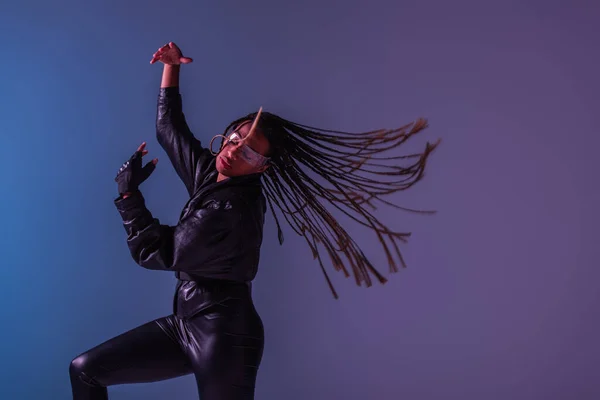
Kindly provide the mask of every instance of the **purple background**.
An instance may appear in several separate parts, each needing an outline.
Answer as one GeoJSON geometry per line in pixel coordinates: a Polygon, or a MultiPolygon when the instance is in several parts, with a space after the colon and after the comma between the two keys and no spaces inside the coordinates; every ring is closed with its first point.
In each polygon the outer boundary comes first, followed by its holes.
{"type": "MultiPolygon", "coordinates": [[[[430,128],[408,144],[402,153],[422,148],[427,140],[443,139],[429,164],[426,179],[412,190],[393,197],[402,206],[439,210],[433,217],[380,209],[393,228],[414,232],[409,244],[402,249],[410,268],[390,277],[388,285],[363,289],[336,273],[332,276],[342,299],[333,301],[320,271],[303,242],[288,229],[285,246],[278,246],[273,221],[268,219],[261,269],[253,294],[266,326],[267,344],[257,386],[257,399],[387,399],[583,400],[600,398],[598,218],[599,74],[600,4],[596,1],[274,1],[136,1],[80,2],[4,1],[0,9],[2,92],[0,103],[0,169],[2,176],[0,299],[2,306],[0,399],[69,399],[68,364],[75,355],[117,334],[169,312],[175,280],[172,274],[144,270],[132,263],[125,245],[125,235],[113,204],[116,170],[142,140],[148,140],[150,153],[162,159],[154,175],[143,188],[151,212],[163,222],[174,224],[187,195],[154,137],[154,115],[161,67],[147,64],[153,51],[172,39],[196,62],[183,68],[184,107],[193,131],[205,143],[234,119],[260,107],[312,126],[357,131],[402,125],[420,116],[429,118],[430,128]]],[[[172,381],[110,388],[111,399],[196,398],[192,376],[172,381]]],[[[387,266],[373,235],[351,226],[350,230],[384,272],[387,266]]]]}

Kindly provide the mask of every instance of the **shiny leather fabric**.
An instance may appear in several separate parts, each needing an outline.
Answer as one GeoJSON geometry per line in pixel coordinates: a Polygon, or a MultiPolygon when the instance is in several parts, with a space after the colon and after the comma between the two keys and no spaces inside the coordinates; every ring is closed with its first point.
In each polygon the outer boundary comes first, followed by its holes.
{"type": "Polygon", "coordinates": [[[161,224],[146,207],[144,198],[139,191],[124,199],[120,197],[114,200],[127,234],[127,244],[135,263],[149,270],[173,271],[179,280],[173,302],[173,315],[150,322],[114,338],[76,357],[71,363],[70,371],[74,400],[107,399],[106,387],[115,384],[156,381],[194,373],[202,399],[253,399],[254,385],[262,354],[264,336],[262,324],[252,302],[250,286],[257,272],[266,206],[259,174],[230,178],[218,183],[214,156],[193,136],[185,120],[178,87],[160,89],[157,114],[157,137],[190,196],[175,226],[161,224]]]}
{"type": "Polygon", "coordinates": [[[262,323],[252,304],[247,285],[229,290],[229,299],[218,303],[191,318],[185,319],[172,315],[149,322],[105,342],[75,358],[70,365],[70,377],[74,400],[108,400],[108,386],[123,384],[153,382],[177,377],[193,373],[196,379],[199,395],[202,400],[254,400],[254,387],[263,349],[264,335],[262,323]]]}
{"type": "Polygon", "coordinates": [[[259,174],[230,178],[218,183],[214,156],[200,144],[189,129],[182,111],[182,101],[177,87],[161,88],[158,100],[157,121],[157,138],[189,193],[190,198],[184,207],[177,226],[162,225],[147,209],[140,191],[125,199],[119,198],[114,202],[122,218],[127,235],[127,243],[133,259],[142,267],[153,270],[173,271],[180,280],[188,282],[179,286],[174,303],[174,313],[182,317],[188,317],[209,305],[200,291],[194,289],[196,282],[225,281],[250,283],[256,276],[260,255],[266,206],[259,174]]]}

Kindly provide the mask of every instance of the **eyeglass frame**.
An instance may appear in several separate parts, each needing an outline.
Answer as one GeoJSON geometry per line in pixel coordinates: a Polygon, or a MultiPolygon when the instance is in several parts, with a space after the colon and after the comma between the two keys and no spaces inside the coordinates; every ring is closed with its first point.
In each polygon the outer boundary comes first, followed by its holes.
{"type": "Polygon", "coordinates": [[[243,143],[247,137],[243,139],[235,129],[228,136],[224,135],[216,135],[211,139],[209,151],[216,157],[227,145],[231,144],[238,145],[241,150],[241,156],[244,161],[255,167],[262,167],[269,164],[271,160],[271,157],[266,157],[252,149],[251,147],[243,143]],[[212,148],[214,140],[219,137],[223,140],[218,152],[214,152],[212,148]],[[238,137],[237,143],[234,143],[232,137],[234,135],[238,137]]]}

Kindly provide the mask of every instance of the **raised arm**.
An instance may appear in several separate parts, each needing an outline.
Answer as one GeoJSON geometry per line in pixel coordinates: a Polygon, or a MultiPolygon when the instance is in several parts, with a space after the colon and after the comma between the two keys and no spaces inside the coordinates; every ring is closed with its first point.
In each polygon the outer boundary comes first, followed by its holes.
{"type": "Polygon", "coordinates": [[[178,47],[173,43],[169,43],[158,50],[153,56],[151,63],[161,61],[164,65],[158,100],[156,127],[157,140],[167,154],[178,175],[183,182],[189,194],[193,194],[195,190],[195,183],[198,179],[212,158],[210,152],[201,145],[200,141],[196,139],[189,128],[183,113],[181,95],[179,91],[179,77],[181,65],[192,62],[191,58],[183,57],[178,47]]]}

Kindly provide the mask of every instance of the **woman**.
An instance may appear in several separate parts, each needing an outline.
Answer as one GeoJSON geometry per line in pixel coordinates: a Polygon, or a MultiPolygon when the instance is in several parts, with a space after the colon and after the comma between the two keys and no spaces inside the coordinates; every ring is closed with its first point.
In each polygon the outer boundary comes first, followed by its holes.
{"type": "Polygon", "coordinates": [[[277,223],[280,244],[283,237],[275,209],[279,210],[295,232],[304,237],[323,271],[333,295],[338,298],[322,264],[320,246],[325,249],[335,269],[355,278],[357,284],[371,285],[371,274],[383,284],[386,280],[369,262],[358,246],[326,209],[325,204],[332,205],[355,221],[372,229],[377,235],[388,258],[391,271],[398,271],[394,255],[403,263],[398,246],[408,234],[391,231],[364,207],[378,201],[389,204],[380,197],[407,188],[421,179],[428,155],[436,146],[428,144],[422,154],[381,157],[382,152],[396,147],[427,126],[423,119],[395,130],[381,130],[359,134],[320,130],[293,123],[270,113],[253,113],[231,123],[220,137],[221,143],[216,155],[202,146],[189,129],[182,111],[181,97],[178,90],[180,65],[192,62],[171,42],[154,53],[151,63],[162,62],[164,67],[158,103],[157,138],[191,196],[176,226],[161,225],[146,208],[138,186],[149,177],[156,165],[157,158],[142,167],[142,157],[148,153],[144,142],[117,173],[119,196],[114,202],[123,220],[130,252],[136,262],[146,269],[174,271],[178,279],[173,314],[145,324],[107,341],[75,358],[69,367],[74,400],[106,399],[108,385],[157,381],[194,373],[201,400],[253,399],[255,382],[263,351],[264,334],[262,322],[253,305],[250,288],[258,267],[267,202],[277,223]],[[409,161],[406,167],[397,166],[398,160],[409,161]]]}

